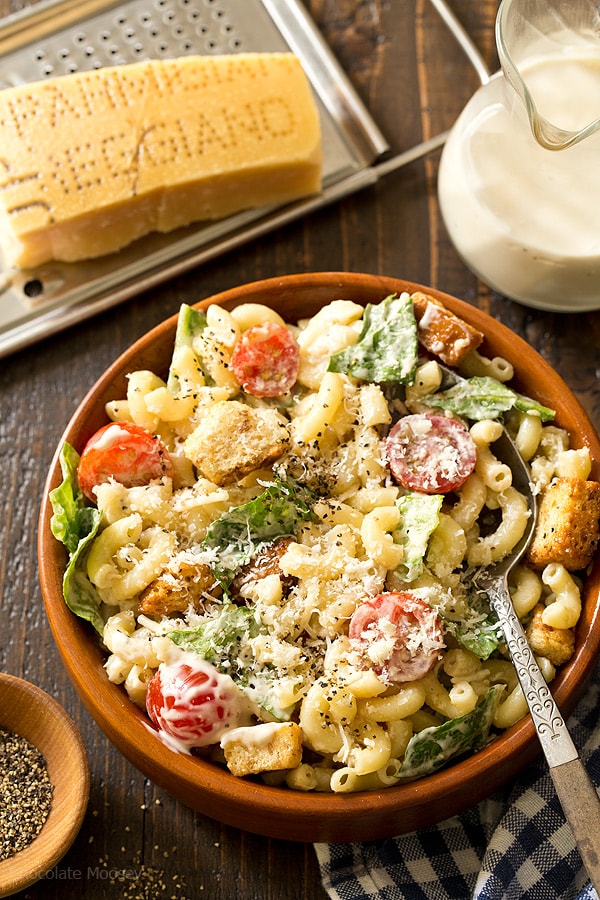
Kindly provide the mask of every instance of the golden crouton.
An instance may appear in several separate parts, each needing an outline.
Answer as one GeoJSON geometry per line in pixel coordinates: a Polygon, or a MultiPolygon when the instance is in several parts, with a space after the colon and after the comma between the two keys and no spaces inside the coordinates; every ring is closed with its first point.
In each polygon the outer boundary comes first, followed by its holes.
{"type": "Polygon", "coordinates": [[[547,658],[555,666],[560,666],[569,660],[573,654],[575,645],[574,629],[559,629],[545,624],[541,618],[545,609],[544,604],[537,604],[533,611],[532,617],[526,628],[526,635],[530,646],[534,654],[547,658]]]}
{"type": "Polygon", "coordinates": [[[276,410],[250,407],[238,401],[228,400],[215,403],[208,407],[200,423],[184,442],[184,452],[204,477],[218,485],[226,485],[243,477],[258,468],[269,465],[281,456],[289,443],[288,423],[276,410]]]}
{"type": "Polygon", "coordinates": [[[283,591],[288,591],[296,580],[294,576],[284,573],[279,564],[280,559],[284,555],[292,541],[291,537],[284,537],[278,539],[254,555],[248,563],[242,566],[232,581],[229,590],[231,597],[235,599],[244,597],[244,590],[248,585],[275,574],[281,579],[283,591]]]}
{"type": "Polygon", "coordinates": [[[422,345],[444,363],[451,366],[457,366],[468,353],[476,349],[483,341],[483,334],[447,309],[439,300],[422,292],[417,292],[412,295],[413,306],[418,327],[418,338],[422,345]]]}
{"type": "Polygon", "coordinates": [[[558,562],[571,572],[586,568],[591,562],[598,543],[600,532],[600,482],[561,477],[552,481],[542,494],[539,505],[538,519],[533,539],[527,555],[527,562],[539,571],[551,562],[558,562]]]}
{"type": "Polygon", "coordinates": [[[166,569],[140,593],[139,612],[147,615],[168,616],[185,611],[191,606],[198,611],[202,610],[205,595],[219,596],[222,591],[208,565],[191,563],[179,560],[166,569]]]}
{"type": "Polygon", "coordinates": [[[296,768],[302,761],[302,732],[300,726],[292,721],[286,723],[269,723],[235,729],[225,733],[221,740],[221,744],[229,770],[236,776],[250,775],[268,771],[275,771],[296,768]]]}

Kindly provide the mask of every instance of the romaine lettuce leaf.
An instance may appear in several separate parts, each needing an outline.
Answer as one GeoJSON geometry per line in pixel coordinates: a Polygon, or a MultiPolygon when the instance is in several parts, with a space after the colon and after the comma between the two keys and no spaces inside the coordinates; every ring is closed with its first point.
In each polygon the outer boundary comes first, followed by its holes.
{"type": "Polygon", "coordinates": [[[94,507],[87,506],[77,481],[77,467],[80,457],[70,444],[66,443],[61,450],[60,459],[63,481],[49,496],[53,511],[50,525],[53,535],[64,544],[69,555],[69,561],[63,577],[63,595],[69,609],[78,616],[90,622],[99,634],[102,636],[105,623],[100,613],[100,600],[96,590],[88,578],[84,564],[85,552],[97,533],[101,518],[101,512],[94,507]]]}
{"type": "Polygon", "coordinates": [[[440,725],[425,729],[413,736],[409,742],[399,773],[399,778],[417,778],[433,773],[445,765],[452,759],[466,752],[480,749],[487,741],[493,717],[506,687],[494,684],[471,712],[459,717],[447,721],[440,725]]]}
{"type": "Polygon", "coordinates": [[[208,618],[193,628],[169,631],[168,636],[173,642],[187,650],[196,653],[216,667],[226,671],[236,680],[236,674],[243,665],[240,660],[240,649],[250,638],[256,636],[260,629],[251,609],[225,602],[216,616],[208,618]],[[225,662],[226,668],[222,669],[225,662]]]}
{"type": "Polygon", "coordinates": [[[86,573],[85,568],[81,561],[88,546],[96,535],[95,530],[81,541],[78,551],[71,557],[63,578],[63,593],[67,606],[74,614],[90,623],[102,638],[103,637],[105,621],[100,613],[100,599],[95,588],[90,581],[86,573]]]}
{"type": "Polygon", "coordinates": [[[486,376],[477,376],[467,379],[462,379],[454,385],[446,390],[421,398],[421,403],[427,406],[447,410],[457,415],[473,421],[499,418],[506,412],[514,407],[522,412],[537,415],[545,422],[553,419],[555,415],[554,411],[519,393],[493,378],[486,376]]]}
{"type": "Polygon", "coordinates": [[[476,655],[480,660],[487,660],[498,647],[502,639],[499,622],[488,601],[486,595],[474,589],[469,589],[466,596],[466,605],[468,609],[468,615],[464,614],[457,616],[442,605],[438,609],[438,613],[443,621],[446,631],[453,635],[462,646],[476,655]]]}
{"type": "Polygon", "coordinates": [[[194,338],[206,327],[207,319],[204,311],[195,309],[186,304],[182,304],[180,308],[177,325],[172,360],[167,379],[167,388],[175,397],[179,394],[181,388],[177,364],[178,359],[182,347],[193,347],[194,338]]]}
{"type": "Polygon", "coordinates": [[[396,505],[402,514],[400,523],[393,533],[395,543],[401,544],[404,550],[403,560],[394,573],[403,581],[409,583],[420,577],[424,568],[424,558],[430,536],[439,523],[439,515],[443,499],[442,495],[429,495],[413,492],[409,492],[397,498],[396,505]]]}
{"type": "Polygon", "coordinates": [[[312,504],[315,498],[310,490],[290,480],[272,483],[254,500],[230,510],[210,525],[201,549],[213,552],[212,572],[226,590],[241,566],[248,562],[258,552],[280,537],[293,535],[301,522],[312,517],[312,504]]]}
{"type": "Polygon", "coordinates": [[[418,354],[417,327],[412,302],[408,293],[391,295],[378,304],[369,305],[365,308],[362,330],[356,343],[332,355],[328,367],[329,371],[343,373],[362,380],[376,383],[391,382],[406,384],[414,383],[418,354]]]}

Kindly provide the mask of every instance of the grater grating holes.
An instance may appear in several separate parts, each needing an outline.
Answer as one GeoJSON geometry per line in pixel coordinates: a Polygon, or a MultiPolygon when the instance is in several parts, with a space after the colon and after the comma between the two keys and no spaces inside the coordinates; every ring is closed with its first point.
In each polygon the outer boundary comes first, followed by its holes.
{"type": "Polygon", "coordinates": [[[85,26],[80,23],[76,31],[51,37],[37,46],[33,56],[37,71],[35,77],[41,79],[151,58],[166,58],[194,54],[216,54],[238,52],[243,49],[243,38],[237,31],[222,2],[215,0],[155,0],[150,5],[144,0],[134,0],[123,9],[100,14],[86,21],[85,26]]]}

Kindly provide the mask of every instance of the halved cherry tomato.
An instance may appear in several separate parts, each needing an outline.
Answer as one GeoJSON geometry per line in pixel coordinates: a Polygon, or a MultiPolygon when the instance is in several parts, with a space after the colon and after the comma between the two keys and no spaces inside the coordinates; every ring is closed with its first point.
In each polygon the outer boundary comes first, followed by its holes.
{"type": "Polygon", "coordinates": [[[162,663],[149,682],[147,687],[146,704],[147,711],[165,743],[173,749],[189,754],[191,748],[198,748],[217,743],[225,730],[238,724],[242,708],[236,684],[227,676],[223,675],[212,665],[199,658],[193,665],[179,662],[168,665],[162,663]]]}
{"type": "Polygon", "coordinates": [[[235,345],[232,356],[232,367],[236,377],[245,391],[257,397],[272,397],[281,396],[292,388],[297,379],[299,368],[299,347],[294,337],[288,328],[278,323],[268,321],[251,327],[244,332],[235,345]]]}
{"type": "Polygon", "coordinates": [[[173,475],[173,465],[168,452],[161,440],[142,427],[128,422],[112,422],[98,430],[88,441],[81,455],[77,471],[79,486],[86,497],[95,502],[95,487],[112,479],[127,487],[138,486],[149,484],[152,480],[173,475]]]}
{"type": "Polygon", "coordinates": [[[351,639],[359,642],[368,663],[379,676],[388,684],[400,683],[419,679],[425,676],[434,665],[444,644],[443,628],[437,612],[427,602],[411,592],[387,592],[365,601],[355,611],[350,621],[349,634],[351,639]]]}
{"type": "Polygon", "coordinates": [[[394,477],[405,488],[429,494],[450,492],[459,488],[475,468],[477,457],[477,448],[467,427],[457,420],[433,414],[412,414],[402,418],[391,428],[386,441],[386,454],[389,466],[394,477]]]}

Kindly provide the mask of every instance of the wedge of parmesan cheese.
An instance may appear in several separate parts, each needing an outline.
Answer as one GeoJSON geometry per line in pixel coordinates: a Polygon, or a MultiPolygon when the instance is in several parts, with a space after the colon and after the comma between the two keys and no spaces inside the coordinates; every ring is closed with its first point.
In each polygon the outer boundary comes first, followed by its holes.
{"type": "Polygon", "coordinates": [[[0,91],[0,243],[8,264],[28,269],[50,260],[74,261],[108,254],[153,231],[166,232],[191,223],[221,218],[242,210],[286,202],[320,191],[322,159],[319,115],[311,88],[298,59],[289,52],[155,60],[73,74],[0,91]]]}

